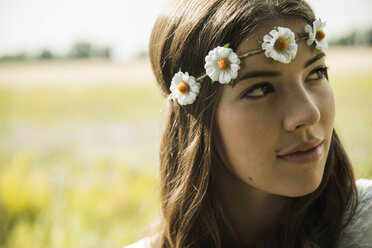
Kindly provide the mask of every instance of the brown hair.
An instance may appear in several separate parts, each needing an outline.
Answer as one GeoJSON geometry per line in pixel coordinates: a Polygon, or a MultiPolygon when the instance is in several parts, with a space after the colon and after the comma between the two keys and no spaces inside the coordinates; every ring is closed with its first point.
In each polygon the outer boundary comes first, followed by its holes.
{"type": "MultiPolygon", "coordinates": [[[[223,210],[217,200],[213,198],[211,192],[213,145],[213,124],[216,107],[222,87],[218,84],[213,84],[207,77],[202,84],[198,98],[194,104],[181,107],[170,107],[160,149],[160,171],[162,206],[162,223],[158,243],[158,247],[236,247],[238,243],[228,221],[224,216],[223,210]]],[[[174,74],[181,68],[197,77],[204,74],[204,58],[214,47],[228,43],[234,50],[241,41],[261,23],[275,17],[297,16],[305,19],[309,24],[316,20],[313,11],[305,1],[288,0],[176,0],[170,2],[157,19],[152,32],[149,50],[152,68],[158,82],[165,95],[170,95],[170,83],[174,74]]],[[[297,198],[285,214],[285,220],[278,233],[279,247],[299,247],[307,245],[313,247],[336,247],[339,235],[344,225],[343,218],[346,208],[350,205],[352,211],[347,221],[351,218],[357,203],[355,181],[350,162],[334,129],[322,183],[314,193],[297,198]]]]}

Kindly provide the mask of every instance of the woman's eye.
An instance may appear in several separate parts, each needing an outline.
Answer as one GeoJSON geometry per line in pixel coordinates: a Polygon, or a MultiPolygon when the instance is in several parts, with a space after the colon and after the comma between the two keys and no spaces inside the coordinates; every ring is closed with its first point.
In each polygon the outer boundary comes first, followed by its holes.
{"type": "Polygon", "coordinates": [[[312,71],[311,71],[306,80],[309,81],[314,81],[319,80],[325,78],[328,80],[328,68],[326,67],[319,67],[321,68],[317,68],[312,71]]]}
{"type": "Polygon", "coordinates": [[[254,86],[249,89],[243,94],[242,98],[252,98],[250,99],[258,98],[262,97],[271,92],[275,90],[273,88],[270,84],[266,83],[262,83],[258,85],[256,85],[254,86]]]}

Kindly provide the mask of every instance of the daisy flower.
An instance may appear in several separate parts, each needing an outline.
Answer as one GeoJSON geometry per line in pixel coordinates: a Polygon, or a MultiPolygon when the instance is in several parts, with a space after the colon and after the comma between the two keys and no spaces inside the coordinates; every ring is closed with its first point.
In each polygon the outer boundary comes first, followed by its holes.
{"type": "Polygon", "coordinates": [[[295,58],[297,51],[297,45],[295,41],[295,36],[293,32],[288,28],[281,27],[277,27],[268,34],[270,35],[265,35],[263,39],[262,48],[265,52],[265,56],[273,58],[276,61],[283,63],[288,63],[295,58]]]}
{"type": "Polygon", "coordinates": [[[307,41],[307,43],[309,46],[313,44],[314,41],[316,44],[316,49],[322,51],[326,50],[328,47],[327,40],[326,42],[325,36],[326,36],[323,30],[326,24],[326,22],[322,22],[319,18],[319,20],[315,20],[313,23],[313,27],[311,27],[308,23],[305,27],[305,31],[309,34],[309,38],[307,41]]]}
{"type": "Polygon", "coordinates": [[[180,71],[175,74],[172,79],[170,89],[172,93],[171,93],[173,98],[177,99],[177,100],[180,105],[186,105],[194,103],[199,93],[200,87],[201,87],[200,83],[196,82],[196,81],[195,77],[191,76],[186,72],[184,73],[180,71]]]}
{"type": "Polygon", "coordinates": [[[231,48],[223,47],[219,46],[212,50],[211,50],[205,58],[205,64],[204,68],[206,69],[206,73],[213,81],[217,81],[223,84],[227,84],[231,82],[231,80],[236,79],[238,72],[240,68],[240,60],[237,55],[231,48]]]}

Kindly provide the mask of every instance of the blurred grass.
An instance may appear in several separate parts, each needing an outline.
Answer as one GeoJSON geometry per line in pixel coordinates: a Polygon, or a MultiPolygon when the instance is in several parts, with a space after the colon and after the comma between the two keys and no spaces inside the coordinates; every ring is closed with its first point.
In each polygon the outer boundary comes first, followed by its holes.
{"type": "MultiPolygon", "coordinates": [[[[0,89],[0,188],[0,247],[120,247],[135,240],[142,235],[141,231],[159,211],[157,181],[154,171],[157,161],[152,161],[157,153],[153,136],[146,137],[146,132],[161,132],[160,128],[156,128],[164,118],[164,101],[155,84],[149,85],[140,84],[123,87],[114,86],[80,90],[58,89],[53,90],[33,89],[24,90],[0,89]],[[72,144],[75,139],[69,136],[79,135],[80,129],[74,131],[74,126],[79,126],[83,129],[90,125],[97,125],[98,122],[102,126],[79,138],[96,135],[112,127],[124,138],[118,146],[124,150],[102,155],[93,151],[86,153],[81,151],[80,143],[72,144]],[[141,142],[136,148],[138,159],[132,161],[126,156],[134,151],[126,152],[136,141],[129,137],[139,137],[141,142]],[[56,145],[52,140],[61,132],[64,138],[59,138],[56,145]],[[32,127],[29,131],[23,132],[25,127],[32,127]],[[142,130],[149,127],[153,130],[142,130]],[[45,137],[45,133],[52,137],[45,137]]],[[[97,142],[107,139],[114,139],[109,134],[102,138],[92,139],[97,142]]]]}
{"type": "Polygon", "coordinates": [[[89,121],[112,120],[129,122],[159,120],[162,116],[158,113],[161,106],[162,98],[157,87],[150,87],[147,85],[141,84],[137,86],[131,84],[126,87],[98,87],[87,90],[73,90],[65,89],[51,90],[39,89],[18,91],[10,90],[0,90],[0,120],[3,125],[20,121],[24,121],[35,122],[39,125],[46,125],[66,122],[89,121]]]}
{"type": "MultiPolygon", "coordinates": [[[[166,111],[165,102],[154,82],[149,83],[100,86],[80,89],[54,89],[32,88],[24,89],[0,88],[0,248],[35,247],[41,248],[78,247],[121,247],[132,242],[141,237],[144,228],[159,211],[159,204],[156,172],[158,147],[166,111]]],[[[357,177],[372,177],[372,153],[368,152],[372,144],[372,73],[368,72],[364,74],[336,76],[330,80],[336,96],[336,127],[353,162],[357,177]]]]}
{"type": "Polygon", "coordinates": [[[353,75],[331,78],[330,80],[335,94],[336,102],[336,120],[335,125],[341,136],[344,146],[352,161],[355,169],[356,176],[359,178],[372,178],[372,155],[370,151],[372,144],[372,72],[368,74],[353,75]]]}

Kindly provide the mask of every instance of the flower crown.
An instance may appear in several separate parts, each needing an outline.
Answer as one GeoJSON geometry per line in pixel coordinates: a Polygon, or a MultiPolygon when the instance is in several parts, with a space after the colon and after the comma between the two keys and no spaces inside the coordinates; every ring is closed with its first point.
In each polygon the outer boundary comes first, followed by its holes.
{"type": "MultiPolygon", "coordinates": [[[[297,51],[297,45],[294,33],[289,28],[281,27],[274,27],[272,31],[263,37],[263,41],[256,41],[261,48],[253,51],[250,51],[240,56],[236,55],[227,43],[224,47],[219,46],[210,51],[206,57],[204,67],[207,73],[197,78],[193,77],[187,72],[182,72],[181,69],[173,76],[170,88],[171,92],[170,97],[181,105],[186,105],[194,103],[199,93],[202,81],[207,75],[213,82],[217,81],[222,84],[233,85],[239,70],[244,58],[258,53],[265,52],[265,56],[273,59],[273,63],[279,62],[284,63],[289,63],[295,58],[297,51]]],[[[316,52],[320,52],[326,50],[328,46],[323,29],[327,23],[320,20],[314,20],[312,27],[307,24],[305,28],[306,33],[298,33],[298,41],[307,40],[307,45],[310,46],[315,42],[315,46],[316,52]]]]}

